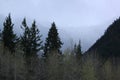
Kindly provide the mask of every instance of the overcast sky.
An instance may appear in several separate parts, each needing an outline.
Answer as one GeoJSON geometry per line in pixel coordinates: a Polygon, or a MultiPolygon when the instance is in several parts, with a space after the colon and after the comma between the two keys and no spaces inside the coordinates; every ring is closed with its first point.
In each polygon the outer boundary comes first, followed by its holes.
{"type": "MultiPolygon", "coordinates": [[[[81,41],[84,48],[85,49],[89,48],[104,32],[107,27],[117,18],[120,16],[120,0],[0,0],[0,15],[3,16],[7,16],[9,12],[10,13],[11,13],[13,18],[19,19],[25,17],[30,19],[34,19],[39,23],[43,25],[49,24],[55,21],[56,25],[57,25],[58,29],[62,29],[68,33],[75,41],[79,39],[83,40],[81,41]]],[[[48,27],[47,25],[46,27],[48,27]]]]}

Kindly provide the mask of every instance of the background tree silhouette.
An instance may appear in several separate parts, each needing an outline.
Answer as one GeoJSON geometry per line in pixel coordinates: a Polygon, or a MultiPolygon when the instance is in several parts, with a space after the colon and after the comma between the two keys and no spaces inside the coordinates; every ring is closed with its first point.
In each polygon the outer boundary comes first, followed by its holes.
{"type": "Polygon", "coordinates": [[[27,25],[25,17],[22,22],[22,26],[21,27],[23,30],[23,35],[21,37],[21,43],[22,49],[24,52],[25,56],[30,56],[31,54],[31,47],[30,36],[31,38],[30,34],[30,30],[28,26],[27,25]]]}
{"type": "Polygon", "coordinates": [[[32,26],[29,28],[27,25],[26,20],[24,17],[21,28],[24,30],[23,35],[21,37],[21,44],[23,48],[23,50],[25,54],[26,57],[33,56],[33,55],[37,55],[37,53],[41,48],[42,50],[42,40],[41,39],[42,35],[40,35],[39,31],[40,33],[39,29],[38,29],[35,21],[33,21],[32,26]]]}
{"type": "Polygon", "coordinates": [[[54,51],[58,51],[58,53],[61,53],[60,50],[62,44],[63,44],[60,39],[58,31],[57,31],[55,23],[53,22],[50,29],[49,28],[48,37],[47,36],[45,44],[44,49],[44,56],[47,56],[48,52],[49,54],[50,52],[56,50],[54,51]]]}
{"type": "Polygon", "coordinates": [[[33,21],[32,26],[30,29],[31,37],[31,49],[33,50],[31,50],[34,56],[34,53],[36,55],[38,51],[40,51],[43,47],[42,48],[42,43],[43,41],[41,39],[42,35],[40,35],[40,33],[39,29],[38,29],[35,21],[33,21]]]}
{"type": "Polygon", "coordinates": [[[2,40],[4,44],[4,47],[8,48],[11,52],[14,52],[15,50],[15,46],[16,40],[17,38],[15,33],[14,35],[13,28],[14,24],[13,24],[11,19],[11,15],[9,14],[7,18],[6,16],[6,19],[3,24],[4,27],[2,33],[2,40]]]}
{"type": "Polygon", "coordinates": [[[82,55],[81,46],[81,42],[79,41],[78,45],[75,44],[74,48],[74,52],[77,59],[80,60],[80,59],[82,55]]]}

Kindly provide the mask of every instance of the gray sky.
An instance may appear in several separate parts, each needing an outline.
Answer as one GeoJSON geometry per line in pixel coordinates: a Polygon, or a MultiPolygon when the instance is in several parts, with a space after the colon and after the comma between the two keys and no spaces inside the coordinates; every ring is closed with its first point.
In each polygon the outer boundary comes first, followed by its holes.
{"type": "MultiPolygon", "coordinates": [[[[119,6],[120,0],[0,0],[0,15],[5,16],[7,16],[9,12],[11,13],[14,20],[23,18],[24,17],[28,18],[29,19],[35,19],[38,23],[42,25],[51,24],[51,22],[55,21],[57,25],[58,29],[66,31],[73,39],[74,41],[78,41],[78,39],[80,39],[82,40],[83,50],[85,50],[89,48],[104,32],[107,27],[117,18],[120,16],[120,4],[119,6]]],[[[47,26],[45,27],[49,27],[51,26],[47,26]]]]}

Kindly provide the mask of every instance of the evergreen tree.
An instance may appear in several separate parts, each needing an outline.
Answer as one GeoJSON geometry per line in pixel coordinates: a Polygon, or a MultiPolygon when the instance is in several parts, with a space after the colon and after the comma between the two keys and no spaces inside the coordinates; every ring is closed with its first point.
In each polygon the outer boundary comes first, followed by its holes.
{"type": "Polygon", "coordinates": [[[30,35],[30,30],[28,26],[27,25],[25,17],[22,22],[22,26],[21,27],[23,30],[23,35],[21,37],[21,43],[23,50],[25,54],[25,56],[30,56],[31,54],[31,48],[30,35]]]}
{"type": "Polygon", "coordinates": [[[77,44],[75,42],[74,46],[73,51],[72,51],[74,55],[76,55],[77,49],[77,44]]]}
{"type": "Polygon", "coordinates": [[[82,54],[81,47],[81,43],[80,40],[77,46],[77,50],[76,55],[81,56],[82,54]]]}
{"type": "Polygon", "coordinates": [[[75,43],[74,50],[77,60],[78,58],[79,60],[82,55],[81,46],[80,40],[77,46],[75,43]]]}
{"type": "Polygon", "coordinates": [[[36,23],[37,22],[33,21],[32,26],[30,30],[31,32],[30,31],[31,35],[31,49],[33,50],[31,50],[33,54],[37,54],[38,51],[42,49],[42,43],[41,39],[42,35],[40,35],[40,32],[36,25],[36,23]]]}
{"type": "Polygon", "coordinates": [[[1,28],[0,30],[0,40],[1,42],[2,33],[1,32],[1,28]]]}
{"type": "Polygon", "coordinates": [[[15,50],[16,36],[13,31],[13,28],[14,24],[12,22],[10,14],[9,14],[7,18],[6,16],[6,19],[3,24],[4,27],[2,33],[2,40],[4,44],[4,47],[8,48],[11,52],[14,52],[15,50]]]}
{"type": "Polygon", "coordinates": [[[44,56],[47,56],[49,54],[47,53],[51,53],[49,52],[56,50],[54,51],[59,51],[57,52],[61,54],[60,49],[62,44],[63,44],[60,39],[59,37],[59,33],[57,31],[55,23],[53,22],[50,29],[49,28],[48,37],[47,36],[45,44],[44,49],[44,56]]]}
{"type": "Polygon", "coordinates": [[[25,54],[26,57],[30,57],[31,56],[36,55],[39,50],[42,49],[42,44],[41,37],[43,36],[39,35],[39,31],[40,32],[36,25],[36,24],[35,20],[32,24],[32,26],[30,29],[27,25],[26,20],[24,17],[22,24],[22,27],[20,27],[24,30],[23,35],[22,37],[21,35],[21,44],[23,48],[23,50],[25,54]]]}

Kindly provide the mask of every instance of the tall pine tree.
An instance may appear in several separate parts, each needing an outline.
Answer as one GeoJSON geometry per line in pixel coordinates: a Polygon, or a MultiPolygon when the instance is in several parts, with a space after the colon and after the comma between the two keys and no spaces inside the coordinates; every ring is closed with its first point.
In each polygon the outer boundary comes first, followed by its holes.
{"type": "Polygon", "coordinates": [[[39,29],[38,29],[35,21],[33,21],[31,28],[28,27],[26,21],[26,20],[24,17],[21,28],[24,30],[23,35],[21,37],[21,44],[23,48],[23,50],[25,54],[26,57],[29,57],[37,55],[37,52],[42,49],[42,42],[41,37],[42,37],[39,32],[40,32],[39,29]]]}
{"type": "Polygon", "coordinates": [[[1,42],[2,33],[1,32],[1,28],[0,30],[0,40],[1,42]]]}
{"type": "Polygon", "coordinates": [[[31,50],[33,54],[38,54],[36,53],[42,49],[42,43],[43,41],[41,39],[42,35],[40,35],[40,33],[39,29],[38,29],[35,21],[33,21],[32,26],[30,30],[31,36],[31,49],[33,50],[31,50]]]}
{"type": "Polygon", "coordinates": [[[22,48],[24,52],[25,56],[30,56],[31,54],[31,47],[30,36],[31,38],[30,34],[30,30],[28,26],[27,25],[25,17],[22,22],[22,26],[21,27],[23,30],[23,35],[21,37],[21,42],[22,48]]]}
{"type": "Polygon", "coordinates": [[[24,31],[23,36],[21,36],[21,42],[23,49],[23,50],[25,54],[26,66],[27,70],[27,74],[26,79],[29,80],[32,78],[29,76],[33,76],[34,71],[33,68],[34,65],[33,64],[34,60],[35,62],[37,61],[33,59],[37,59],[37,52],[42,49],[42,43],[41,39],[42,35],[41,37],[40,33],[39,29],[38,29],[35,21],[34,20],[31,27],[28,27],[27,25],[25,17],[22,23],[22,28],[24,31]]]}
{"type": "Polygon", "coordinates": [[[44,56],[48,56],[49,53],[53,51],[58,51],[58,53],[61,53],[60,50],[62,44],[63,44],[60,39],[58,31],[57,31],[55,23],[53,22],[50,29],[49,28],[48,37],[47,36],[45,44],[44,49],[44,56]]]}
{"type": "Polygon", "coordinates": [[[12,52],[16,51],[15,50],[16,36],[13,31],[13,28],[14,24],[12,22],[10,14],[9,14],[7,18],[6,16],[6,19],[3,24],[4,27],[2,33],[2,40],[4,44],[4,48],[7,48],[12,52]]]}
{"type": "Polygon", "coordinates": [[[81,42],[79,41],[78,45],[75,44],[74,48],[74,52],[76,56],[77,59],[79,60],[80,59],[82,55],[81,46],[81,42]]]}

